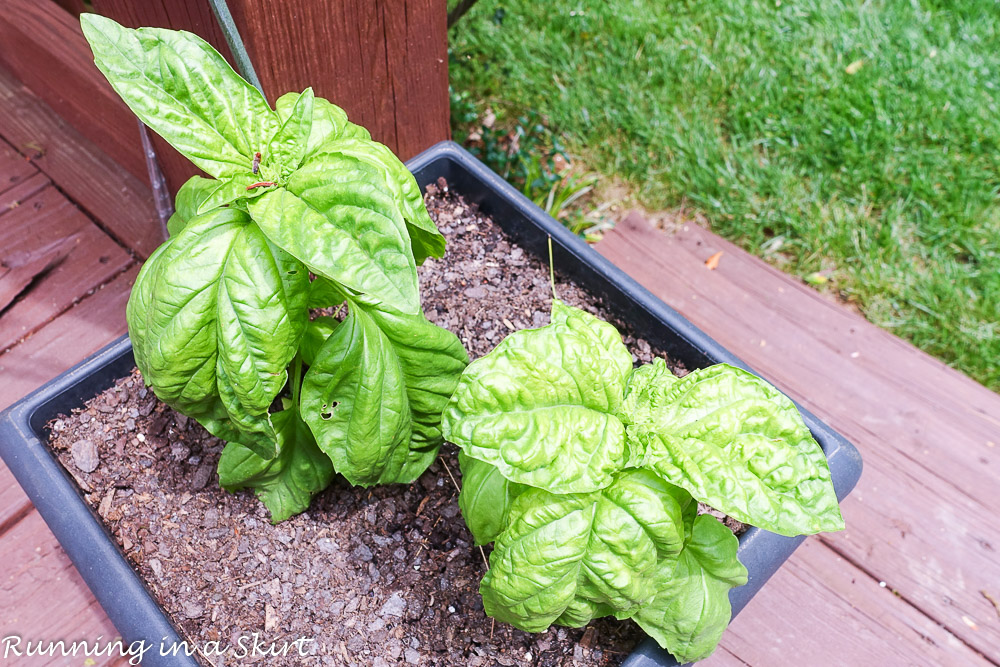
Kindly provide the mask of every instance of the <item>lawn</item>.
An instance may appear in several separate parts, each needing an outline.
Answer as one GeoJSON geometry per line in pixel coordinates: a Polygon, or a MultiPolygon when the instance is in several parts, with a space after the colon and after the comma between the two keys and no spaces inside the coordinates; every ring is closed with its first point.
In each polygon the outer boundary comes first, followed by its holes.
{"type": "Polygon", "coordinates": [[[796,275],[821,281],[858,305],[871,320],[1000,392],[1000,6],[991,0],[944,2],[890,0],[802,2],[769,1],[657,2],[650,0],[481,0],[450,32],[452,88],[496,112],[500,126],[536,109],[573,155],[602,175],[624,179],[640,202],[651,208],[689,207],[705,215],[713,230],[796,275]]]}

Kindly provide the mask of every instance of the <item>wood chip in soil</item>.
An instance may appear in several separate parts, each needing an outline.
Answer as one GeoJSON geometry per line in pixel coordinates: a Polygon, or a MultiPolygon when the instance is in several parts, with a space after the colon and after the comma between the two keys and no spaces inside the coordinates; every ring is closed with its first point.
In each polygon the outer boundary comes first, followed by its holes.
{"type": "MultiPolygon", "coordinates": [[[[309,656],[266,657],[255,661],[273,665],[615,665],[645,636],[633,623],[602,618],[581,629],[555,628],[533,635],[486,617],[477,588],[486,566],[462,520],[451,475],[461,484],[455,446],[445,443],[441,456],[416,483],[369,489],[353,488],[340,478],[316,498],[307,512],[274,526],[262,504],[247,490],[230,495],[219,488],[216,467],[223,444],[191,420],[160,403],[135,371],[81,408],[50,423],[52,445],[148,585],[186,637],[200,647],[214,641],[229,653],[197,658],[207,665],[252,664],[254,660],[235,658],[241,639],[248,648],[254,632],[267,644],[313,639],[301,645],[309,656]]],[[[432,185],[426,200],[431,215],[449,242],[445,259],[428,261],[419,271],[427,318],[459,335],[473,359],[486,354],[512,330],[548,324],[551,301],[548,266],[512,243],[492,221],[463,200],[432,185]]],[[[570,281],[557,281],[559,298],[623,326],[596,299],[570,281]]],[[[625,341],[637,363],[648,363],[658,352],[623,329],[625,341]]]]}

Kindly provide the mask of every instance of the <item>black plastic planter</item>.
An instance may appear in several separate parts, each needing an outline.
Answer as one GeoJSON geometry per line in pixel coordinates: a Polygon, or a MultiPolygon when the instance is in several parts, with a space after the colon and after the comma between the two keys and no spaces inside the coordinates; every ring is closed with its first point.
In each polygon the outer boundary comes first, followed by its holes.
{"type": "MultiPolygon", "coordinates": [[[[159,655],[159,647],[181,641],[179,636],[99,520],[46,444],[45,424],[60,413],[69,413],[131,371],[134,365],[129,341],[125,337],[96,354],[0,414],[0,454],[52,530],[127,644],[142,640],[154,648],[146,653],[143,665],[196,665],[193,657],[159,655]]],[[[481,208],[526,250],[547,259],[547,239],[552,237],[555,265],[631,324],[634,333],[692,369],[721,362],[747,367],[739,360],[550,217],[455,143],[443,141],[407,163],[422,187],[443,177],[450,188],[481,208]]],[[[734,615],[739,612],[802,541],[751,528],[740,538],[739,557],[749,571],[749,583],[730,592],[734,615]]],[[[859,480],[862,464],[858,452],[848,441],[804,409],[804,419],[827,456],[838,498],[843,499],[859,480]]],[[[648,639],[623,663],[628,667],[676,666],[674,659],[648,639]]]]}

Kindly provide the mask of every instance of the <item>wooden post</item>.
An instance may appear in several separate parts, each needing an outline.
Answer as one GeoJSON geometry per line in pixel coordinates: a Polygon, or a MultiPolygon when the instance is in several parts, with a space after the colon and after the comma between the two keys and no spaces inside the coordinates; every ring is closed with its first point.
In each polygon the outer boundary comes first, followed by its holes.
{"type": "MultiPolygon", "coordinates": [[[[387,145],[404,161],[436,142],[450,137],[447,59],[446,0],[284,0],[278,3],[255,0],[229,0],[230,9],[270,103],[282,94],[312,86],[316,94],[344,108],[352,121],[368,127],[375,139],[387,145]]],[[[95,10],[130,27],[151,26],[188,30],[202,36],[228,58],[229,53],[206,0],[93,0],[95,10]]],[[[196,170],[159,142],[157,146],[168,182],[174,190],[196,170]]]]}
{"type": "Polygon", "coordinates": [[[270,101],[285,92],[312,86],[316,94],[346,109],[351,120],[368,128],[375,139],[387,145],[404,160],[450,135],[447,59],[447,11],[445,0],[285,0],[281,2],[261,2],[257,0],[230,0],[229,4],[254,66],[270,101]]]}

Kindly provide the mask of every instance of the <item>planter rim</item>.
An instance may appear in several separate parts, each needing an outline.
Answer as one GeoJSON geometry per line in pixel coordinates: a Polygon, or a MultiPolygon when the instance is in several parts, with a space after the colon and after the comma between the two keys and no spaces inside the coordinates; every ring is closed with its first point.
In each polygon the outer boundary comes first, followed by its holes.
{"type": "MultiPolygon", "coordinates": [[[[0,455],[34,504],[127,644],[142,640],[152,646],[142,662],[153,667],[172,665],[193,667],[199,663],[189,656],[159,656],[159,645],[181,644],[182,638],[72,479],[46,444],[45,424],[57,415],[78,407],[130,371],[134,364],[130,341],[125,335],[0,413],[0,455]]],[[[478,204],[526,250],[546,257],[545,240],[552,238],[556,266],[570,274],[596,296],[611,297],[609,304],[619,315],[661,330],[660,346],[692,368],[713,363],[727,363],[755,372],[736,357],[550,216],[456,143],[443,141],[422,152],[406,164],[422,187],[441,177],[469,202],[478,204]],[[508,229],[501,220],[512,220],[508,229]]],[[[805,538],[785,537],[751,526],[740,538],[739,557],[749,572],[748,583],[729,592],[734,617],[805,538]]],[[[855,486],[863,470],[860,455],[850,442],[796,402],[806,423],[826,454],[838,499],[842,500],[855,486]]],[[[645,639],[623,663],[623,667],[668,667],[678,663],[651,639],[645,639]]]]}

